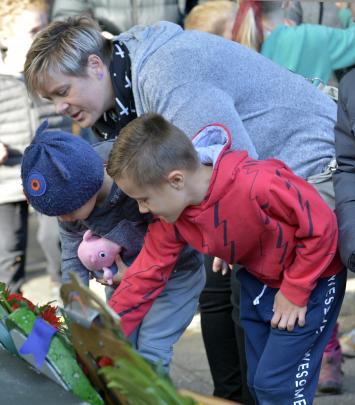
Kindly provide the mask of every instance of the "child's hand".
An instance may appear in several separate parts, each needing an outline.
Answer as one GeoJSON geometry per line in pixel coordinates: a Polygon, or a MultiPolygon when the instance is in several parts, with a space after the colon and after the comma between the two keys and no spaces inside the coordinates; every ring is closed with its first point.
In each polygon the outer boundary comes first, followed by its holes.
{"type": "Polygon", "coordinates": [[[305,315],[307,310],[307,306],[301,307],[294,304],[285,297],[280,290],[279,290],[275,297],[273,308],[274,314],[271,320],[271,327],[283,330],[287,329],[289,331],[293,330],[296,322],[298,319],[298,325],[302,328],[305,324],[305,315]]]}
{"type": "Polygon", "coordinates": [[[115,259],[116,266],[117,264],[118,271],[114,276],[112,280],[113,281],[113,285],[118,286],[120,283],[124,274],[125,274],[128,268],[123,261],[120,254],[117,254],[117,255],[115,259]]]}
{"type": "Polygon", "coordinates": [[[216,257],[215,257],[213,261],[212,267],[212,271],[216,273],[220,271],[222,272],[222,275],[228,274],[227,273],[230,268],[231,270],[233,266],[231,265],[229,265],[220,258],[216,257]]]}
{"type": "Polygon", "coordinates": [[[118,272],[113,276],[112,280],[112,284],[109,284],[103,277],[99,279],[96,279],[96,281],[103,285],[108,286],[117,287],[120,283],[122,279],[123,275],[124,275],[128,268],[123,261],[119,253],[116,257],[115,259],[115,263],[117,266],[118,272]]]}

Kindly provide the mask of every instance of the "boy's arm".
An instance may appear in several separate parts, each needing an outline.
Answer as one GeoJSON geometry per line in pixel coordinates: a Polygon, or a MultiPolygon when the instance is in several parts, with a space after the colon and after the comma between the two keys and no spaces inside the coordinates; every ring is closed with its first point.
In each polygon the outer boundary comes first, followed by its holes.
{"type": "MultiPolygon", "coordinates": [[[[307,304],[309,296],[314,288],[318,279],[326,270],[336,256],[338,234],[336,218],[334,214],[314,188],[303,179],[293,174],[289,169],[277,170],[271,183],[268,195],[268,207],[263,209],[267,215],[274,220],[277,243],[275,247],[280,253],[280,265],[285,255],[290,254],[289,249],[293,250],[294,258],[292,262],[283,272],[283,277],[280,289],[281,293],[292,303],[302,308],[307,304]],[[289,225],[295,229],[294,240],[286,240],[283,236],[287,234],[282,228],[289,225]]],[[[341,267],[340,262],[335,262],[335,266],[341,267]]]]}
{"type": "Polygon", "coordinates": [[[355,271],[355,262],[352,258],[355,248],[355,143],[355,98],[354,91],[355,69],[344,77],[340,84],[337,122],[335,128],[335,148],[338,167],[333,177],[334,181],[336,208],[336,212],[339,228],[339,246],[341,257],[343,262],[351,271],[355,271]]]}
{"type": "Polygon", "coordinates": [[[78,258],[77,253],[78,247],[82,240],[83,235],[86,229],[81,229],[73,230],[73,225],[59,222],[59,229],[61,245],[61,268],[62,282],[66,283],[70,281],[69,273],[72,272],[76,273],[84,284],[87,285],[89,284],[89,274],[88,270],[84,267],[78,258]]]}
{"type": "Polygon", "coordinates": [[[174,225],[167,224],[158,220],[149,225],[143,247],[133,264],[127,269],[119,286],[115,291],[110,299],[109,304],[113,309],[117,313],[121,316],[121,325],[124,333],[128,336],[137,328],[157,297],[164,289],[173,270],[178,257],[182,249],[185,245],[184,241],[179,240],[176,234],[174,225]]]}

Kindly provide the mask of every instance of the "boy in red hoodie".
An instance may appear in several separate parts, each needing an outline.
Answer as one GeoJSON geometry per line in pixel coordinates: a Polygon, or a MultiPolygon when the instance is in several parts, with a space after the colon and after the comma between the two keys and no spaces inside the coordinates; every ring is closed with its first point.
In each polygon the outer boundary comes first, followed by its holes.
{"type": "Polygon", "coordinates": [[[335,215],[311,185],[291,172],[284,163],[273,159],[259,161],[249,158],[246,152],[230,150],[231,138],[227,129],[218,124],[207,126],[198,133],[192,143],[184,133],[157,114],[148,114],[135,119],[122,130],[112,150],[106,171],[127,195],[137,200],[140,211],[153,213],[157,217],[149,226],[143,249],[124,277],[110,301],[112,308],[122,316],[122,325],[126,334],[130,334],[148,310],[155,298],[163,289],[181,250],[187,243],[206,255],[219,257],[229,263],[239,263],[247,269],[236,273],[242,284],[241,303],[241,323],[245,331],[249,387],[259,404],[289,404],[298,405],[311,404],[316,390],[322,355],[339,313],[345,289],[346,273],[337,254],[338,231],[335,215]]]}

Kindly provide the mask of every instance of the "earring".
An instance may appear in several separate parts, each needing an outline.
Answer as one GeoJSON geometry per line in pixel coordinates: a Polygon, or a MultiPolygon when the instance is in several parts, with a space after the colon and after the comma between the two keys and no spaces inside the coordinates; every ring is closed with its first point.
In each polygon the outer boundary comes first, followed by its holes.
{"type": "Polygon", "coordinates": [[[102,80],[104,75],[103,76],[103,72],[98,72],[97,74],[97,78],[100,80],[102,80]]]}

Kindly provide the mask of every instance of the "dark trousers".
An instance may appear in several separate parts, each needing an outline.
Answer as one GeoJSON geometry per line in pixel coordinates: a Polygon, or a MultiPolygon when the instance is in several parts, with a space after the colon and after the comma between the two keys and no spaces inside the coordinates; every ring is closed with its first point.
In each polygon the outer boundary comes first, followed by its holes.
{"type": "Polygon", "coordinates": [[[28,214],[28,205],[26,201],[20,201],[22,202],[0,204],[0,281],[6,283],[11,292],[15,292],[19,290],[24,280],[25,274],[25,263],[27,240],[28,214]]]}
{"type": "Polygon", "coordinates": [[[243,403],[247,405],[253,405],[254,401],[249,393],[247,385],[247,371],[243,331],[239,324],[239,297],[240,287],[234,271],[222,277],[221,273],[213,273],[212,268],[212,258],[206,257],[205,263],[207,278],[205,287],[200,297],[201,326],[204,343],[214,385],[214,394],[215,396],[243,403]]]}
{"type": "Polygon", "coordinates": [[[273,307],[275,296],[279,289],[267,287],[245,270],[241,270],[237,275],[242,285],[241,294],[241,301],[240,322],[244,329],[246,342],[246,353],[248,364],[248,384],[259,405],[312,404],[317,386],[323,353],[333,331],[341,306],[345,290],[346,278],[346,269],[335,276],[319,279],[316,286],[310,296],[307,306],[306,322],[304,327],[295,326],[292,332],[270,327],[270,321],[273,315],[273,307]]]}

